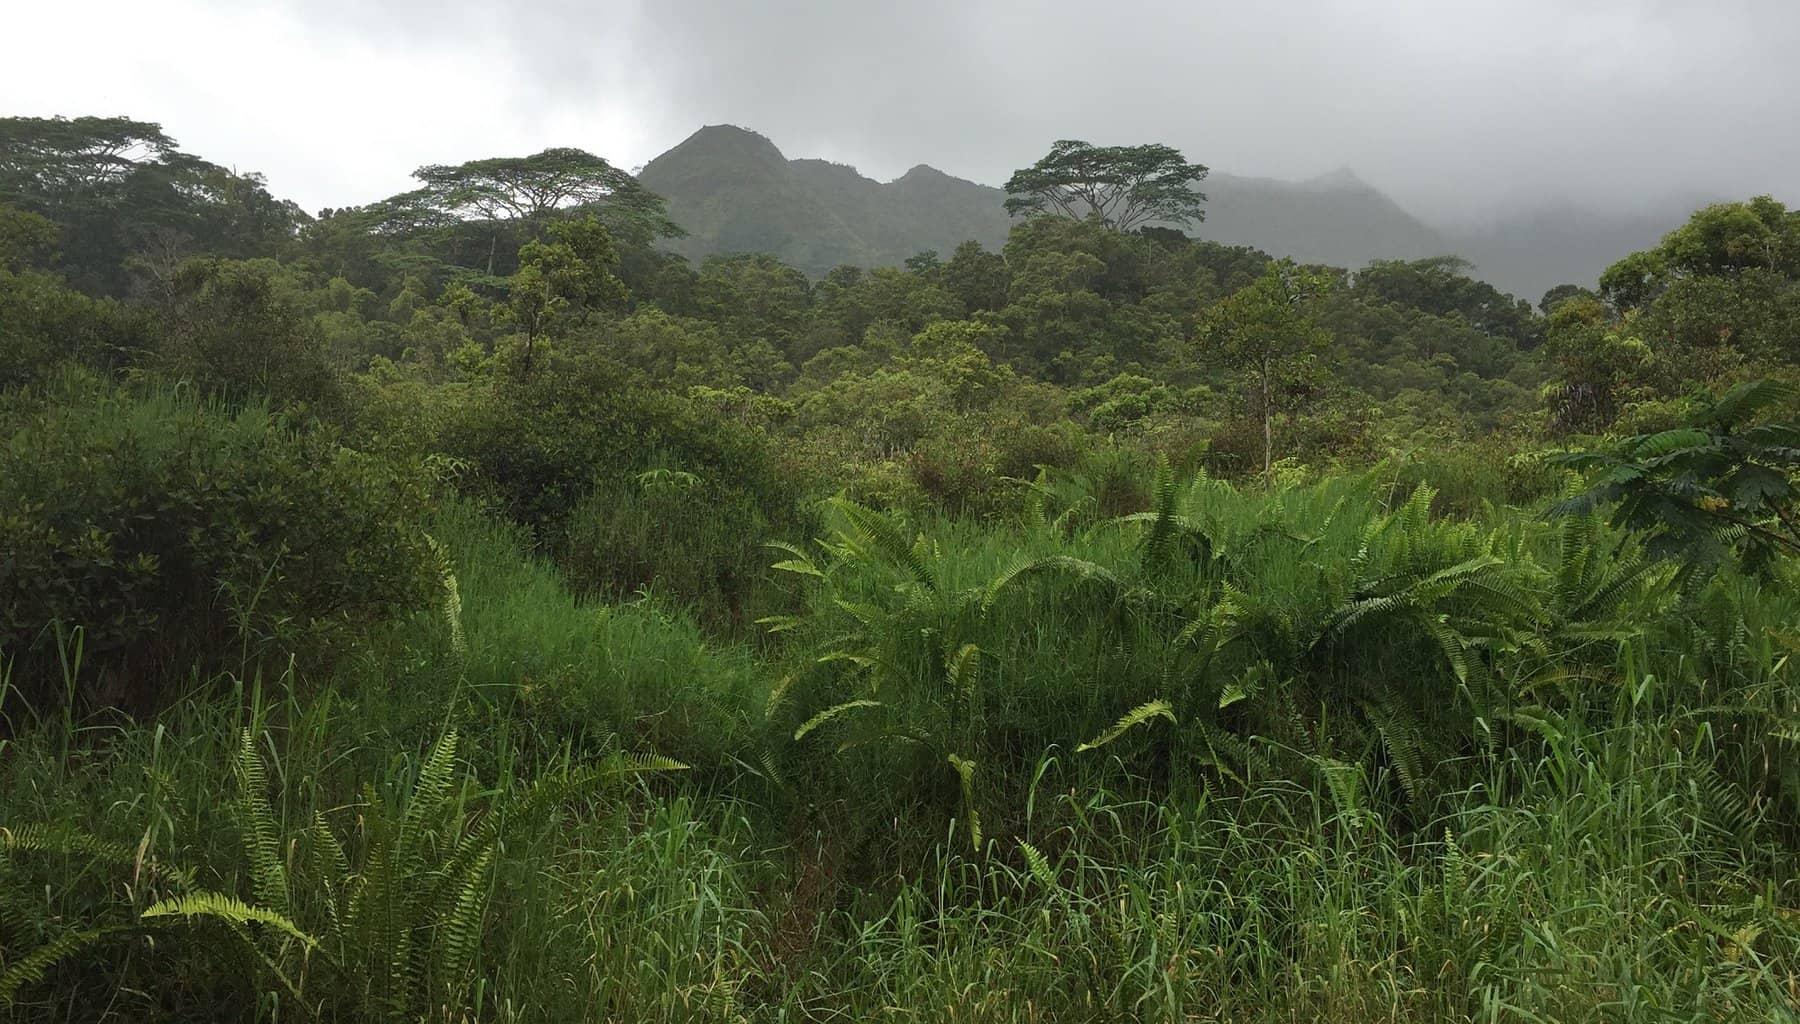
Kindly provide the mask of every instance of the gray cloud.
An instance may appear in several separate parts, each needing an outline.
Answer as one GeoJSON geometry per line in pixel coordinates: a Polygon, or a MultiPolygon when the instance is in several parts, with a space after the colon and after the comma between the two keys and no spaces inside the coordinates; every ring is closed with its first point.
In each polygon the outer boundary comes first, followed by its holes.
{"type": "MultiPolygon", "coordinates": [[[[181,0],[191,11],[137,26],[81,15],[85,33],[131,32],[118,46],[169,53],[166,63],[86,68],[82,87],[67,86],[64,113],[87,112],[97,96],[129,101],[107,107],[163,121],[190,149],[267,171],[275,188],[312,206],[365,200],[400,186],[413,165],[558,144],[583,145],[627,165],[643,162],[704,123],[734,122],[764,132],[792,156],[826,156],[888,178],[919,162],[994,184],[1063,136],[1103,142],[1165,141],[1221,171],[1300,178],[1348,165],[1416,211],[1441,223],[1477,221],[1526,204],[1563,199],[1612,210],[1678,196],[1773,194],[1799,201],[1800,5],[1791,0],[1321,0],[1202,2],[747,2],[731,0],[465,2],[288,0],[247,8],[217,0],[181,0]],[[194,85],[195,66],[246,67],[243,51],[280,35],[280,77],[212,91],[194,85]]],[[[34,113],[49,113],[62,97],[30,64],[0,73],[0,96],[23,95],[34,113]]],[[[54,33],[59,14],[34,14],[54,33]]]]}

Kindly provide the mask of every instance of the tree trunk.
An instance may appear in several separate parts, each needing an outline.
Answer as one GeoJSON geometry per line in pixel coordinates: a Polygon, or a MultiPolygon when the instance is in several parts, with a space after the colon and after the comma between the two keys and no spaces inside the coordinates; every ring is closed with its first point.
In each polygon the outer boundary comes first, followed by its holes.
{"type": "Polygon", "coordinates": [[[494,273],[494,268],[497,246],[498,231],[497,229],[490,234],[490,250],[488,255],[486,271],[487,276],[491,278],[494,273]]]}
{"type": "Polygon", "coordinates": [[[1265,484],[1272,480],[1272,411],[1270,403],[1270,368],[1267,360],[1265,360],[1261,377],[1262,393],[1262,409],[1264,433],[1264,470],[1265,484]]]}

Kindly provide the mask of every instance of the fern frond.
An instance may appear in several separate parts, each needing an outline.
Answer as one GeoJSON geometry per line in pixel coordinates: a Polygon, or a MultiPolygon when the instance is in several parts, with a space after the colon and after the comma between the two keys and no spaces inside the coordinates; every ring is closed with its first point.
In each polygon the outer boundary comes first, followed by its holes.
{"type": "Polygon", "coordinates": [[[447,548],[434,537],[426,534],[426,540],[435,560],[443,593],[442,610],[447,623],[453,653],[460,658],[466,654],[467,644],[462,621],[462,602],[458,580],[455,574],[453,561],[447,548]]]}
{"type": "Polygon", "coordinates": [[[781,678],[772,686],[765,705],[765,718],[772,721],[786,702],[788,695],[797,679],[797,674],[789,673],[781,678]]]}
{"type": "Polygon", "coordinates": [[[1441,617],[1427,617],[1424,621],[1428,630],[1451,666],[1458,681],[1467,683],[1469,674],[1469,667],[1466,651],[1466,642],[1463,636],[1452,627],[1441,617]]]}
{"type": "Polygon", "coordinates": [[[35,823],[11,828],[0,826],[0,854],[19,852],[82,856],[96,862],[130,870],[134,881],[142,874],[171,880],[183,887],[193,887],[194,877],[192,870],[159,861],[146,855],[148,836],[136,846],[102,839],[79,829],[63,825],[48,825],[35,823]]]}
{"type": "Polygon", "coordinates": [[[972,849],[978,853],[981,847],[982,837],[980,817],[976,806],[974,776],[977,764],[971,759],[967,759],[953,753],[947,756],[948,762],[958,775],[961,794],[964,826],[970,837],[972,849]]]}
{"type": "Polygon", "coordinates": [[[251,730],[247,727],[241,730],[236,769],[240,787],[240,796],[237,805],[237,823],[250,864],[252,881],[257,898],[280,914],[288,910],[288,883],[272,809],[267,798],[267,776],[251,730]]]}
{"type": "Polygon", "coordinates": [[[1030,873],[1047,892],[1055,893],[1060,891],[1060,885],[1055,873],[1044,854],[1028,841],[1019,840],[1018,845],[1030,873]]]}
{"type": "Polygon", "coordinates": [[[1683,427],[1664,431],[1635,439],[1631,446],[1633,458],[1644,459],[1664,457],[1674,453],[1709,446],[1712,442],[1711,436],[1704,431],[1689,427],[1683,427]]]}
{"type": "Polygon", "coordinates": [[[1097,581],[1116,591],[1123,589],[1124,583],[1118,575],[1097,563],[1069,556],[1055,555],[1017,563],[990,582],[983,600],[983,608],[989,608],[1003,591],[1028,575],[1052,571],[1066,573],[1081,581],[1097,581]]]}
{"type": "Polygon", "coordinates": [[[979,681],[982,651],[976,644],[964,644],[951,658],[946,668],[946,673],[956,705],[959,718],[966,724],[973,721],[979,714],[979,681]]]}
{"type": "Polygon", "coordinates": [[[777,541],[766,543],[766,547],[785,552],[794,557],[771,564],[771,568],[824,579],[827,573],[820,569],[806,551],[790,543],[777,541]]]}
{"type": "Polygon", "coordinates": [[[845,523],[842,537],[866,556],[884,559],[902,568],[928,590],[935,591],[939,588],[936,576],[919,546],[908,538],[902,528],[886,515],[841,497],[830,499],[829,505],[845,523]]]}
{"type": "Polygon", "coordinates": [[[264,907],[253,906],[231,895],[212,891],[201,891],[157,902],[139,914],[142,920],[179,916],[188,918],[203,917],[218,919],[236,925],[257,924],[281,933],[300,942],[310,950],[316,950],[320,944],[286,915],[264,907]]]}
{"type": "Polygon", "coordinates": [[[1425,765],[1423,728],[1415,716],[1398,701],[1389,697],[1365,702],[1362,707],[1376,728],[1408,798],[1416,804],[1422,799],[1423,787],[1428,776],[1425,765]]]}
{"type": "Polygon", "coordinates": [[[1699,775],[1697,788],[1703,796],[1702,804],[1724,830],[1735,838],[1741,839],[1752,834],[1755,824],[1755,816],[1749,803],[1740,788],[1716,772],[1708,771],[1699,775]]]}
{"type": "Polygon", "coordinates": [[[1177,721],[1173,709],[1166,700],[1157,699],[1143,703],[1126,713],[1109,729],[1093,739],[1079,745],[1076,749],[1077,753],[1093,750],[1111,743],[1129,731],[1160,718],[1166,719],[1172,723],[1177,721]]]}
{"type": "Polygon", "coordinates": [[[1768,406],[1781,402],[1792,402],[1800,397],[1800,390],[1788,382],[1770,379],[1762,379],[1736,385],[1717,401],[1708,412],[1708,420],[1728,428],[1768,406]]]}
{"type": "Polygon", "coordinates": [[[331,932],[337,932],[344,910],[345,890],[351,879],[349,862],[342,845],[330,828],[322,812],[315,811],[313,822],[307,833],[310,859],[321,886],[325,891],[325,906],[331,932]]]}
{"type": "Polygon", "coordinates": [[[445,996],[456,996],[461,987],[461,982],[473,973],[475,953],[478,949],[482,932],[481,919],[484,913],[488,870],[493,860],[495,848],[492,842],[482,844],[481,853],[461,876],[460,883],[454,890],[454,901],[448,913],[439,915],[438,931],[441,936],[435,966],[437,975],[444,981],[445,996]]]}
{"type": "Polygon", "coordinates": [[[860,709],[869,708],[878,708],[886,706],[880,701],[869,699],[859,699],[840,703],[820,711],[796,729],[792,739],[798,741],[810,733],[844,714],[860,709]]]}
{"type": "Polygon", "coordinates": [[[1315,755],[1311,760],[1320,771],[1339,815],[1346,817],[1354,824],[1360,824],[1363,816],[1363,797],[1366,778],[1361,765],[1329,757],[1315,755]]]}
{"type": "Polygon", "coordinates": [[[67,932],[38,947],[9,965],[0,976],[0,1007],[11,1006],[19,989],[42,981],[56,963],[110,936],[133,929],[115,925],[67,932]]]}
{"type": "Polygon", "coordinates": [[[456,729],[450,729],[435,743],[419,771],[402,820],[400,836],[402,843],[417,833],[428,815],[433,815],[441,809],[453,780],[456,754],[459,738],[456,729]]]}
{"type": "Polygon", "coordinates": [[[1153,495],[1153,521],[1143,549],[1143,567],[1148,569],[1160,562],[1174,532],[1175,523],[1177,492],[1174,476],[1166,458],[1159,459],[1153,495]]]}
{"type": "Polygon", "coordinates": [[[77,829],[63,826],[51,826],[35,823],[11,828],[0,826],[0,852],[19,851],[64,854],[79,854],[93,860],[121,865],[133,865],[136,861],[136,847],[104,840],[77,829]]]}

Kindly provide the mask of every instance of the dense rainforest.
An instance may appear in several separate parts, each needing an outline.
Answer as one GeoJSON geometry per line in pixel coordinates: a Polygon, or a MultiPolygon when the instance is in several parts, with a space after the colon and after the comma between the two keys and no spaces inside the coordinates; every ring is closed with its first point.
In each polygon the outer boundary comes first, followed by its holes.
{"type": "Polygon", "coordinates": [[[1205,240],[1204,168],[1165,146],[1097,147],[1066,139],[1007,183],[1008,238],[814,275],[757,252],[686,260],[665,201],[607,159],[573,148],[419,168],[411,192],[313,215],[141,121],[0,118],[0,1016],[22,1020],[769,1021],[1792,1021],[1800,1010],[1800,530],[1800,215],[1767,196],[1707,207],[1600,276],[1523,300],[1478,281],[1457,257],[1315,267],[1205,240]]]}

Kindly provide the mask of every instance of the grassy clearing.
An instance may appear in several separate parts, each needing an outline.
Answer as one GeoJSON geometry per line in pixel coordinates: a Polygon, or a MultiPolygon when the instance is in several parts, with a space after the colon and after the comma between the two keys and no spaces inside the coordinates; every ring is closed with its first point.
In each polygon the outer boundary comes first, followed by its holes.
{"type": "Polygon", "coordinates": [[[291,672],[203,686],[152,720],[38,721],[9,697],[0,768],[0,987],[11,1019],[830,1021],[1791,1020],[1800,1001],[1796,746],[1800,692],[1788,668],[1800,614],[1790,586],[1725,576],[1685,587],[1603,526],[1497,509],[1438,519],[1429,490],[1398,491],[1378,473],[1252,493],[1206,479],[1157,482],[1144,514],[1107,517],[1079,479],[1040,479],[1034,509],[1019,522],[904,521],[840,501],[817,541],[774,552],[767,643],[713,641],[655,596],[619,605],[583,601],[509,529],[464,506],[445,507],[426,525],[447,570],[435,606],[375,633],[322,680],[291,672]]]}

